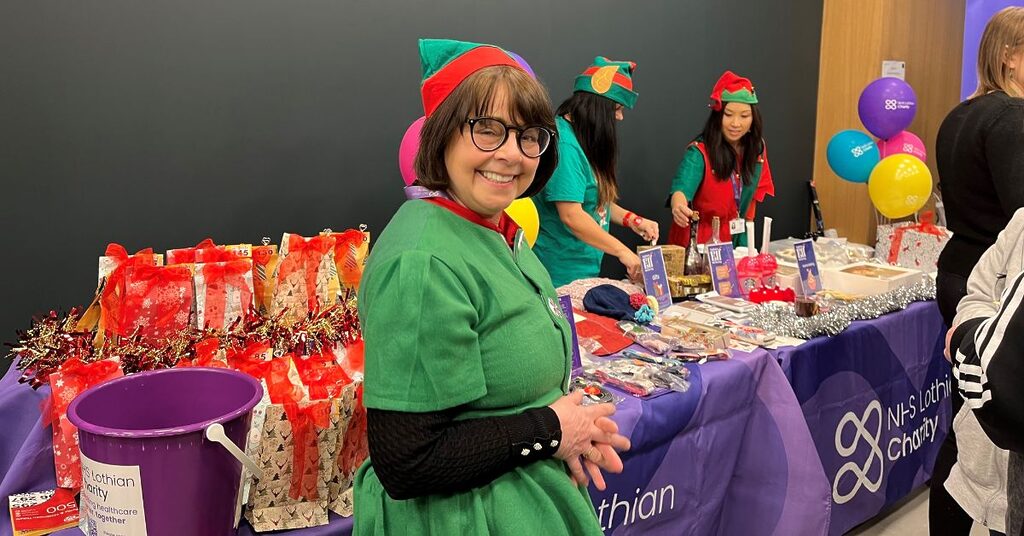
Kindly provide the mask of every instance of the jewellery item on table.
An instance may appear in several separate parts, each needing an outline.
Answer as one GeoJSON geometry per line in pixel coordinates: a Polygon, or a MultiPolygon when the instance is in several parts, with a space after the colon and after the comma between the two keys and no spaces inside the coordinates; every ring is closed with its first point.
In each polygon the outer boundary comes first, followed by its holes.
{"type": "Polygon", "coordinates": [[[617,326],[624,332],[625,336],[657,354],[663,354],[673,348],[673,342],[668,338],[650,329],[633,322],[625,321],[617,321],[617,326]]]}
{"type": "Polygon", "coordinates": [[[658,356],[647,354],[633,350],[627,349],[621,352],[622,356],[628,359],[639,360],[647,363],[658,364],[660,365],[666,363],[666,358],[658,356]]]}
{"type": "Polygon", "coordinates": [[[662,332],[665,336],[670,337],[673,344],[673,350],[686,352],[691,351],[699,351],[708,352],[728,348],[730,336],[728,331],[719,327],[693,322],[679,318],[663,321],[662,332]]]}
{"type": "Polygon", "coordinates": [[[760,346],[769,344],[775,340],[776,336],[774,333],[755,327],[731,323],[727,325],[729,332],[734,338],[760,346]]]}
{"type": "Polygon", "coordinates": [[[650,395],[655,389],[655,385],[648,380],[644,380],[631,376],[627,376],[617,373],[612,373],[606,370],[598,369],[593,373],[602,383],[616,387],[634,396],[641,397],[650,395]]]}
{"type": "Polygon", "coordinates": [[[671,354],[673,358],[688,362],[703,364],[708,362],[726,360],[731,357],[729,350],[717,350],[719,351],[705,352],[681,352],[671,354]]]}
{"type": "Polygon", "coordinates": [[[690,384],[688,380],[678,375],[670,373],[653,364],[649,364],[644,366],[643,372],[637,376],[650,380],[656,387],[666,388],[677,392],[684,393],[688,391],[690,384]]]}
{"type": "Polygon", "coordinates": [[[610,385],[639,397],[647,396],[653,393],[656,387],[644,372],[644,365],[636,365],[633,361],[626,359],[615,359],[603,363],[593,371],[594,377],[603,384],[610,385]]]}
{"type": "Polygon", "coordinates": [[[613,394],[602,386],[599,382],[587,380],[583,377],[575,377],[570,384],[569,391],[583,390],[584,394],[583,403],[584,406],[593,404],[608,403],[617,404],[619,401],[613,394]]]}

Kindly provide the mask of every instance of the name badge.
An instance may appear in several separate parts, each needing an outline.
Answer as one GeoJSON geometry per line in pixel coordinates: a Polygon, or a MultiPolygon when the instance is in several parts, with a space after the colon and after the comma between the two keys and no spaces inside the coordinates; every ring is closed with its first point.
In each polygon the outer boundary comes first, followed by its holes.
{"type": "Polygon", "coordinates": [[[746,233],[745,232],[745,220],[741,218],[738,218],[730,220],[729,225],[730,234],[734,236],[746,233]]]}

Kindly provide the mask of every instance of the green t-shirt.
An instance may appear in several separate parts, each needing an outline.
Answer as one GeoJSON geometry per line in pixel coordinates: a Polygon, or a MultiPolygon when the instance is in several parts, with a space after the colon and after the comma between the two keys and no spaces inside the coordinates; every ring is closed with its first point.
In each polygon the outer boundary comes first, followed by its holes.
{"type": "Polygon", "coordinates": [[[555,286],[560,286],[578,279],[598,276],[604,252],[581,241],[560,221],[555,202],[571,202],[580,203],[584,210],[607,232],[609,228],[610,206],[604,207],[604,218],[598,212],[598,186],[596,177],[568,121],[561,117],[557,117],[559,162],[550,180],[534,198],[539,217],[539,232],[533,250],[547,269],[555,286]]]}
{"type": "MultiPolygon", "coordinates": [[[[546,272],[519,232],[512,250],[501,235],[424,200],[406,201],[385,229],[371,252],[360,288],[359,309],[365,343],[364,404],[369,408],[409,412],[429,412],[456,408],[459,419],[515,414],[554,402],[567,391],[571,354],[571,331],[546,272]]],[[[488,484],[466,492],[396,501],[388,496],[375,473],[372,458],[358,470],[355,481],[355,535],[405,534],[601,534],[600,527],[587,491],[571,483],[564,462],[549,457],[506,472],[488,484]]]]}

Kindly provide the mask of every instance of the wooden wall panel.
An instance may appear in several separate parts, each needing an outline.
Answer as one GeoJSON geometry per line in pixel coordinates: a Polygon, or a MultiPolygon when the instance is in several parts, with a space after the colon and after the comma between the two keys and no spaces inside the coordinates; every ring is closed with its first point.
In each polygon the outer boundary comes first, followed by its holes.
{"type": "Polygon", "coordinates": [[[857,101],[863,88],[881,75],[882,60],[906,61],[906,80],[914,88],[918,101],[917,114],[909,129],[925,142],[928,152],[928,163],[934,182],[938,180],[933,157],[935,138],[943,117],[958,103],[965,0],[825,0],[824,6],[818,94],[814,166],[814,176],[827,226],[854,242],[874,244],[876,219],[865,185],[850,183],[839,178],[829,169],[825,155],[828,139],[841,130],[852,128],[866,131],[857,116],[857,101]]]}

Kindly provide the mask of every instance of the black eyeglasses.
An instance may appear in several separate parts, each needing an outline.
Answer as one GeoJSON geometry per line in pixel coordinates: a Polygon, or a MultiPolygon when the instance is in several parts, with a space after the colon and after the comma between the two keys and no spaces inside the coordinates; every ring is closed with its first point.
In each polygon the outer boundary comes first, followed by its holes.
{"type": "Polygon", "coordinates": [[[471,139],[476,147],[482,151],[489,152],[496,151],[507,141],[509,131],[514,130],[518,132],[517,141],[518,146],[523,155],[529,158],[538,158],[545,152],[554,136],[553,132],[546,128],[541,126],[518,127],[506,125],[497,119],[487,117],[469,118],[467,122],[470,126],[471,139]]]}

